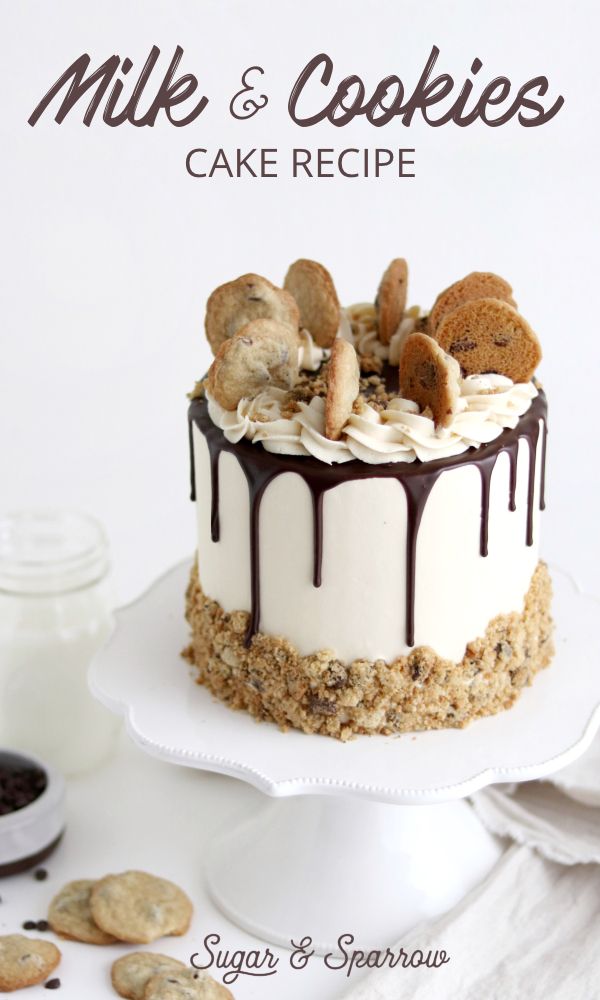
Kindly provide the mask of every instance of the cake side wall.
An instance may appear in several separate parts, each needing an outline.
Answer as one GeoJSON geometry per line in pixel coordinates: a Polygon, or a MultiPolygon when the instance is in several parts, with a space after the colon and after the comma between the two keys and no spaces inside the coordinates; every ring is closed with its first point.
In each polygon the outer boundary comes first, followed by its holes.
{"type": "MultiPolygon", "coordinates": [[[[373,478],[345,482],[325,493],[323,504],[323,559],[321,587],[313,587],[313,499],[302,477],[285,472],[268,484],[260,509],[260,631],[286,637],[302,655],[329,648],[344,663],[360,657],[390,662],[409,651],[406,641],[406,496],[395,479],[373,478]]],[[[508,511],[509,464],[507,455],[500,454],[491,480],[488,557],[480,556],[481,480],[477,467],[466,465],[449,469],[436,481],[425,507],[416,544],[415,646],[429,645],[442,657],[460,662],[467,643],[484,634],[489,621],[499,614],[520,611],[539,557],[539,493],[542,439],[540,435],[536,465],[533,546],[526,546],[527,490],[529,455],[527,441],[520,441],[517,470],[516,511],[508,511]]],[[[212,542],[210,528],[211,483],[208,449],[201,431],[193,427],[197,505],[199,577],[203,591],[228,611],[251,610],[250,572],[249,499],[245,475],[233,454],[224,451],[219,460],[220,500],[220,541],[212,542]]]]}

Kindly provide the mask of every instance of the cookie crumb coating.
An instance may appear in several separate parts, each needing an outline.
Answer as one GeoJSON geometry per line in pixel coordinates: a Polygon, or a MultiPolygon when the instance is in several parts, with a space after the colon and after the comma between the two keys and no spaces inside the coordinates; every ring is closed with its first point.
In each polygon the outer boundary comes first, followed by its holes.
{"type": "Polygon", "coordinates": [[[195,679],[232,708],[245,710],[258,719],[276,722],[282,729],[291,728],[347,740],[358,734],[391,734],[443,728],[462,728],[475,718],[494,714],[512,706],[525,686],[530,685],[536,673],[550,664],[553,653],[553,624],[551,614],[551,581],[545,562],[538,562],[521,612],[499,615],[490,622],[484,635],[469,643],[459,664],[441,657],[428,647],[419,647],[390,663],[360,659],[345,665],[326,649],[304,657],[284,638],[257,633],[248,649],[243,645],[250,615],[242,610],[228,613],[202,592],[196,565],[192,571],[186,597],[186,615],[192,631],[191,642],[183,654],[193,668],[195,679]]]}

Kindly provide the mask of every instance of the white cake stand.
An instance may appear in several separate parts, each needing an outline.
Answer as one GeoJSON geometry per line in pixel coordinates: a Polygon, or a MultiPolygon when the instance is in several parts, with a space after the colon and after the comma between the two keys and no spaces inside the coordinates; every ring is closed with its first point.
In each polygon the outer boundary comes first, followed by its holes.
{"type": "Polygon", "coordinates": [[[286,732],[225,707],[192,681],[179,653],[188,640],[182,605],[190,567],[186,562],[162,577],[140,600],[118,612],[115,634],[91,667],[91,690],[108,708],[123,715],[130,736],[141,748],[165,761],[222,773],[250,783],[273,799],[239,825],[216,838],[207,861],[207,883],[214,901],[232,921],[260,938],[287,947],[309,934],[318,953],[334,950],[340,934],[352,933],[359,947],[385,947],[418,922],[446,911],[487,874],[501,853],[500,845],[480,824],[465,797],[491,783],[531,780],[549,775],[576,759],[589,745],[600,724],[600,659],[595,630],[600,604],[582,595],[567,575],[554,569],[557,656],[551,668],[538,677],[511,711],[473,723],[469,728],[391,737],[362,737],[345,744],[329,738],[286,732]]]}

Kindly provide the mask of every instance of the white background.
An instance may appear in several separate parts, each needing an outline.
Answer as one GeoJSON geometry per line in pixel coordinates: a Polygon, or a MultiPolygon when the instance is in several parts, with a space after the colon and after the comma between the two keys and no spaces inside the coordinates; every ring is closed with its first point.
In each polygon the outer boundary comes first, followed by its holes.
{"type": "Polygon", "coordinates": [[[373,296],[382,271],[392,256],[406,255],[411,266],[410,300],[428,306],[440,289],[472,269],[492,269],[510,279],[522,311],[541,337],[545,356],[540,372],[550,398],[549,497],[544,543],[545,555],[577,571],[586,587],[594,587],[598,547],[594,532],[598,489],[595,379],[600,352],[596,311],[599,215],[597,191],[599,92],[593,78],[598,21],[593,0],[564,3],[473,0],[458,2],[253,2],[178,0],[142,3],[23,0],[3,7],[1,75],[2,328],[0,434],[3,473],[0,508],[66,503],[88,509],[105,521],[111,538],[119,593],[125,601],[193,546],[193,511],[188,499],[186,392],[210,360],[202,329],[204,302],[214,285],[251,269],[280,282],[291,259],[312,255],[331,268],[343,303],[373,296]],[[442,50],[436,70],[448,70],[462,84],[476,55],[484,62],[478,81],[506,74],[517,87],[539,73],[549,77],[549,96],[565,95],[564,107],[550,124],[526,129],[513,122],[500,128],[392,124],[378,130],[361,120],[342,129],[327,125],[302,130],[288,119],[287,100],[294,81],[310,57],[322,50],[333,56],[337,79],[357,71],[370,86],[391,72],[414,86],[434,42],[442,50]],[[113,53],[130,56],[139,72],[154,42],[161,48],[160,68],[166,68],[177,43],[185,49],[180,69],[194,72],[211,103],[194,124],[180,130],[161,122],[154,129],[81,124],[83,110],[75,109],[60,127],[47,112],[33,130],[26,120],[47,89],[76,56],[88,51],[94,67],[113,53]],[[415,146],[416,178],[290,180],[290,178],[194,180],[184,170],[189,148],[278,147],[283,165],[292,146],[415,146]],[[268,107],[250,121],[234,121],[227,109],[245,67],[263,65],[268,107]]]}
{"type": "MultiPolygon", "coordinates": [[[[599,473],[597,460],[599,207],[597,198],[599,94],[595,73],[599,19],[594,1],[464,0],[280,1],[186,0],[88,3],[81,0],[20,0],[2,7],[0,78],[1,206],[0,509],[55,505],[79,506],[95,514],[108,526],[120,599],[129,600],[194,546],[194,511],[188,500],[186,392],[210,361],[202,329],[204,303],[213,286],[251,269],[280,282],[289,262],[302,255],[321,259],[333,273],[343,303],[372,297],[389,258],[406,255],[411,269],[410,300],[428,306],[440,289],[474,268],[495,270],[511,281],[521,310],[539,334],[545,354],[540,373],[550,400],[548,499],[543,545],[545,556],[571,570],[588,590],[597,590],[599,473]],[[450,71],[461,86],[476,55],[484,62],[478,81],[506,74],[517,87],[539,73],[550,78],[549,97],[565,95],[564,109],[542,128],[427,127],[417,121],[409,130],[395,122],[377,131],[362,120],[343,128],[296,128],[287,116],[287,96],[301,68],[319,50],[333,56],[336,79],[357,71],[372,88],[382,76],[397,72],[409,87],[416,83],[433,43],[442,50],[436,71],[450,71]],[[132,82],[154,43],[160,47],[163,70],[178,43],[186,50],[180,68],[197,74],[210,105],[194,124],[179,130],[161,121],[154,129],[81,124],[82,111],[74,110],[59,128],[48,112],[33,130],[26,120],[47,89],[76,56],[89,51],[94,67],[114,52],[133,59],[132,82]],[[286,164],[291,146],[416,146],[416,178],[290,180],[286,164]],[[185,153],[192,147],[279,147],[283,177],[266,180],[194,180],[185,173],[185,153]],[[263,65],[268,107],[248,122],[233,121],[227,108],[247,65],[263,65]]],[[[202,785],[223,794],[232,784],[213,778],[202,785]]]]}

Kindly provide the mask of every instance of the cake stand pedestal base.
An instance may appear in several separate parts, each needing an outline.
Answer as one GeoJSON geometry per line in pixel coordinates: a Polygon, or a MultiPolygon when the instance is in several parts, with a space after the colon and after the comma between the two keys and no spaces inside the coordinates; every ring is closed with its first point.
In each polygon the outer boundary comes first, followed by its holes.
{"type": "Polygon", "coordinates": [[[355,799],[304,796],[268,802],[254,815],[215,840],[207,862],[207,883],[214,902],[232,922],[265,941],[288,948],[308,935],[318,955],[337,951],[340,934],[353,934],[356,947],[366,950],[390,946],[412,927],[447,911],[487,875],[502,853],[500,842],[486,831],[465,799],[436,805],[400,806],[355,799]]]}
{"type": "Polygon", "coordinates": [[[353,934],[358,949],[386,947],[419,922],[448,910],[487,874],[498,858],[500,847],[475,816],[465,797],[493,783],[526,781],[548,776],[582,755],[600,726],[600,652],[597,628],[598,602],[580,593],[567,574],[555,569],[556,658],[508,712],[479,720],[464,730],[442,730],[391,737],[360,737],[347,743],[259,724],[245,713],[231,711],[191,680],[179,653],[189,638],[181,609],[190,569],[189,562],[173,569],[136,603],[118,612],[116,633],[92,666],[90,681],[93,692],[107,707],[124,716],[129,735],[142,749],[164,761],[225,774],[250,783],[272,799],[241,824],[216,837],[206,864],[209,887],[216,904],[237,924],[265,940],[284,946],[310,936],[319,952],[335,950],[339,935],[353,934]]]}

